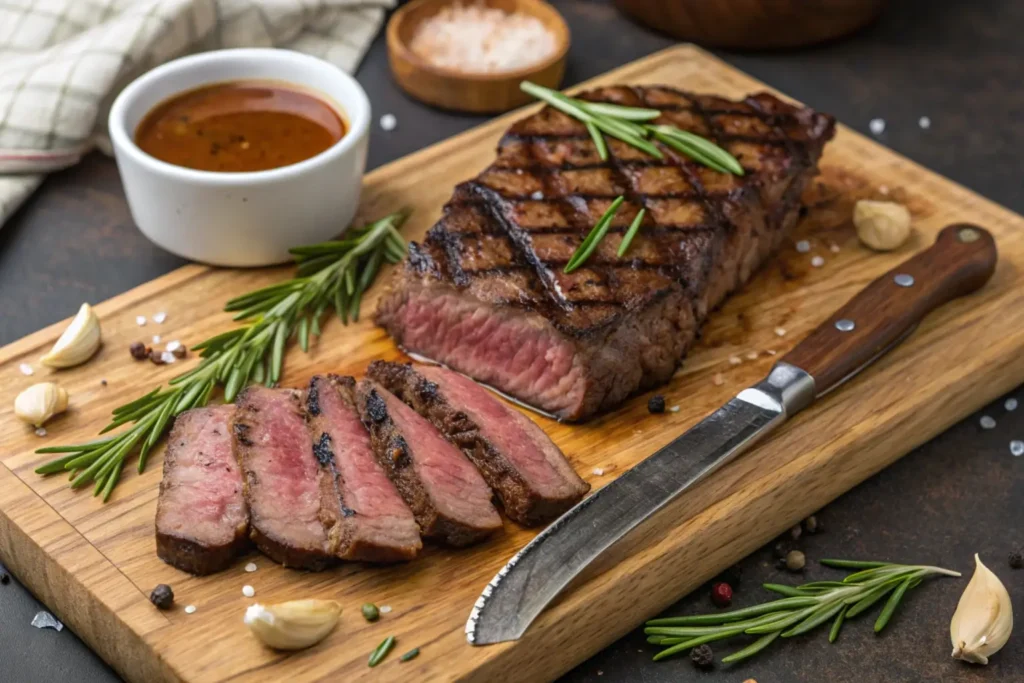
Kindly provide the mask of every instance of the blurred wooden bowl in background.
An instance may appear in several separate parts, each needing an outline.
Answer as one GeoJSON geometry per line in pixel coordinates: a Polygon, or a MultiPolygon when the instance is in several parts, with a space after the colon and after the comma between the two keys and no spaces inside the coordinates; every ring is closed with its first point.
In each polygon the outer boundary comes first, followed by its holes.
{"type": "Polygon", "coordinates": [[[513,71],[489,73],[475,73],[439,67],[426,61],[412,51],[409,46],[419,24],[441,11],[444,7],[455,4],[455,0],[414,0],[393,13],[387,27],[387,42],[390,67],[395,80],[404,91],[416,99],[441,108],[472,113],[501,113],[530,102],[533,98],[519,90],[521,80],[529,80],[549,88],[558,88],[564,74],[566,56],[570,43],[569,28],[555,8],[542,0],[479,0],[480,4],[510,13],[521,13],[536,17],[554,36],[556,48],[550,57],[534,65],[513,71]]]}
{"type": "Polygon", "coordinates": [[[617,7],[632,18],[649,27],[680,39],[710,46],[744,49],[765,49],[794,47],[818,43],[844,36],[861,28],[876,18],[885,4],[885,0],[614,0],[617,7]]]}

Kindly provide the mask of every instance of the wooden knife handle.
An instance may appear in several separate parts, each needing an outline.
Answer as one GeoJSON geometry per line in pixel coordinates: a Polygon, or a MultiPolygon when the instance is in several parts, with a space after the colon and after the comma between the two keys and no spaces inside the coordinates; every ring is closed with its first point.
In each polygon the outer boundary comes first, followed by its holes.
{"type": "Polygon", "coordinates": [[[997,250],[992,234],[978,226],[967,224],[954,224],[943,228],[932,247],[916,255],[871,283],[780,360],[808,372],[815,380],[815,395],[820,396],[845,381],[900,341],[931,311],[949,301],[977,290],[989,280],[994,271],[997,259],[997,250]]]}

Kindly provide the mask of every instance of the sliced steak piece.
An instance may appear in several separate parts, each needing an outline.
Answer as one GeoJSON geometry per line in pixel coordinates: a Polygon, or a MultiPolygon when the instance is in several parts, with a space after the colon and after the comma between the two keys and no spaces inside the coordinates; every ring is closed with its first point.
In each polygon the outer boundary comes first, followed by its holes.
{"type": "Polygon", "coordinates": [[[717,173],[657,143],[665,157],[662,161],[617,140],[608,138],[609,160],[602,161],[583,123],[549,107],[514,124],[500,142],[497,160],[476,178],[459,185],[423,244],[411,243],[407,260],[378,306],[376,319],[403,348],[430,358],[563,419],[579,420],[613,407],[632,394],[668,381],[693,342],[708,312],[745,281],[790,232],[798,218],[800,193],[814,173],[824,145],[834,134],[833,118],[761,93],[737,102],[660,87],[612,86],[584,93],[584,99],[661,109],[657,124],[671,124],[714,140],[738,158],[745,170],[743,177],[717,173]],[[612,201],[621,194],[626,199],[607,233],[587,262],[569,275],[563,268],[612,201]],[[623,259],[616,253],[627,229],[641,208],[647,209],[643,224],[623,259]]]}
{"type": "Polygon", "coordinates": [[[234,411],[234,406],[224,405],[189,410],[177,416],[169,437],[163,467],[156,518],[157,555],[164,561],[182,570],[199,575],[212,573],[226,568],[246,546],[249,515],[243,492],[242,476],[232,450],[230,421],[234,411]]]}
{"type": "Polygon", "coordinates": [[[323,471],[320,478],[322,507],[321,519],[330,532],[331,552],[342,559],[373,562],[393,562],[413,559],[422,547],[418,527],[413,515],[375,458],[368,434],[361,421],[356,406],[354,378],[329,375],[313,377],[306,393],[306,409],[313,442],[313,451],[323,471]]]}
{"type": "Polygon", "coordinates": [[[450,441],[461,448],[479,470],[501,501],[508,516],[521,524],[534,525],[549,521],[580,501],[590,488],[576,473],[565,457],[544,431],[523,414],[507,406],[478,384],[458,373],[436,366],[415,366],[375,361],[369,366],[368,376],[381,384],[426,418],[450,441]]]}
{"type": "Polygon", "coordinates": [[[236,400],[236,412],[233,424],[235,447],[244,474],[245,494],[250,510],[251,535],[258,548],[274,560],[286,566],[314,570],[324,569],[332,562],[328,531],[321,521],[321,470],[313,453],[313,446],[302,408],[301,392],[252,386],[243,391],[236,400]]]}
{"type": "Polygon", "coordinates": [[[454,546],[464,546],[482,539],[502,526],[501,519],[491,502],[491,491],[475,467],[458,449],[443,438],[432,425],[376,382],[364,379],[357,387],[358,405],[362,421],[368,430],[376,458],[413,512],[423,536],[437,539],[454,546]]]}

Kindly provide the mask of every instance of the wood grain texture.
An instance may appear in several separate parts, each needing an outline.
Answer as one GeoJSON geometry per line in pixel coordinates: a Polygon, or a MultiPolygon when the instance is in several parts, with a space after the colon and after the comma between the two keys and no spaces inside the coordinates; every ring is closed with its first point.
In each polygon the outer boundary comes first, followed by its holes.
{"type": "MultiPolygon", "coordinates": [[[[350,564],[317,575],[285,570],[254,554],[259,571],[245,574],[242,561],[222,574],[195,579],[161,563],[155,555],[153,524],[162,453],[155,454],[142,476],[128,471],[108,505],[67,488],[64,477],[40,479],[31,470],[44,460],[32,451],[42,444],[91,438],[117,404],[182,371],[183,365],[158,367],[129,360],[127,343],[153,334],[192,344],[231,325],[221,306],[228,297],[284,277],[287,269],[222,270],[190,265],[96,306],[104,322],[104,347],[87,366],[54,374],[71,395],[71,410],[48,425],[50,436],[42,440],[13,418],[10,403],[1,403],[0,557],[105,659],[130,680],[541,680],[563,672],[787,527],[975,409],[1024,380],[1024,219],[914,164],[844,128],[825,153],[822,178],[808,194],[809,210],[798,237],[812,241],[812,254],[798,254],[791,244],[709,320],[700,343],[663,393],[680,411],[650,416],[644,395],[584,426],[560,425],[535,417],[595,489],[607,483],[764,374],[771,364],[873,279],[932,243],[941,226],[964,220],[985,226],[997,238],[1001,259],[992,280],[978,293],[950,303],[928,317],[910,339],[844,388],[802,413],[770,439],[661,512],[588,572],[519,642],[474,649],[465,643],[463,627],[471,605],[492,574],[534,534],[509,523],[493,540],[461,552],[431,547],[413,564],[382,569],[350,564]],[[246,582],[265,603],[311,596],[338,599],[346,608],[337,631],[315,648],[289,656],[263,649],[241,625],[246,582]],[[915,215],[915,234],[900,251],[880,255],[858,246],[849,215],[856,198],[881,198],[883,185],[915,215]],[[398,637],[397,654],[419,645],[420,658],[401,664],[394,655],[374,670],[366,667],[368,652],[391,633],[398,637]],[[174,585],[178,609],[158,614],[145,597],[160,582],[174,585]],[[358,613],[367,599],[394,607],[379,623],[367,624],[358,613]],[[167,310],[167,323],[138,328],[134,316],[167,310]],[[809,266],[814,253],[827,259],[823,269],[809,266]],[[197,605],[191,616],[180,607],[197,605]]],[[[433,222],[454,184],[487,165],[509,115],[373,172],[367,177],[361,214],[374,217],[406,204],[417,208],[404,233],[418,239],[433,222]]],[[[678,46],[583,84],[661,83],[736,97],[764,86],[694,48],[678,46]]],[[[298,387],[316,372],[361,373],[371,359],[401,357],[389,339],[367,320],[348,328],[332,322],[309,354],[290,349],[284,383],[298,387]]],[[[63,329],[55,325],[0,349],[0,385],[7,396],[50,373],[22,376],[17,364],[36,361],[63,329]]],[[[372,310],[379,288],[369,292],[365,310],[372,310]]]]}

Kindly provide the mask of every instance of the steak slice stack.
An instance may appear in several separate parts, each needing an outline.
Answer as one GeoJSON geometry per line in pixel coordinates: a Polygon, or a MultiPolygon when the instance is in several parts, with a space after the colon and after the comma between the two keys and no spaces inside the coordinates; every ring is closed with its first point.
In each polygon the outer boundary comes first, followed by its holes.
{"type": "Polygon", "coordinates": [[[225,568],[247,546],[248,510],[244,497],[242,477],[233,453],[230,422],[235,407],[226,405],[193,409],[178,415],[169,437],[163,467],[156,518],[157,553],[162,560],[182,570],[200,575],[212,573],[225,568]]]}
{"type": "Polygon", "coordinates": [[[426,356],[561,418],[575,421],[615,406],[635,392],[667,382],[693,342],[706,315],[745,280],[782,241],[797,221],[801,191],[815,172],[823,147],[835,132],[832,118],[761,93],[738,102],[661,87],[615,86],[583,93],[583,99],[659,109],[663,114],[653,123],[674,125],[713,140],[733,154],[745,168],[744,176],[725,175],[700,165],[659,144],[666,159],[660,160],[617,140],[608,138],[609,159],[603,163],[583,123],[549,107],[514,124],[501,140],[497,160],[476,178],[459,185],[423,244],[411,243],[407,260],[380,303],[375,319],[407,350],[426,356]],[[612,201],[621,194],[626,198],[608,233],[582,267],[567,275],[562,269],[612,201]],[[616,253],[628,227],[641,207],[647,210],[642,226],[623,258],[616,253]]]}
{"type": "Polygon", "coordinates": [[[474,463],[501,501],[508,516],[521,524],[534,525],[550,521],[581,500],[590,487],[576,473],[563,454],[545,433],[527,417],[498,400],[478,384],[459,374],[437,366],[416,366],[376,361],[369,366],[368,376],[382,385],[427,419],[474,463]]]}
{"type": "Polygon", "coordinates": [[[314,570],[325,569],[332,561],[329,533],[321,521],[321,470],[313,453],[313,446],[302,408],[302,394],[298,391],[251,386],[238,395],[233,426],[236,452],[243,471],[245,496],[250,509],[251,535],[258,548],[272,559],[286,566],[314,570]]]}
{"type": "Polygon", "coordinates": [[[370,440],[378,461],[412,511],[423,536],[437,539],[454,546],[464,546],[482,539],[502,526],[501,520],[491,501],[491,491],[475,467],[458,449],[443,438],[432,425],[384,388],[371,380],[364,379],[357,387],[358,405],[362,421],[370,433],[370,440]]]}
{"type": "Polygon", "coordinates": [[[417,524],[412,514],[375,458],[367,432],[360,420],[355,401],[355,381],[352,377],[313,376],[306,394],[306,410],[313,443],[313,453],[323,471],[320,478],[322,508],[321,520],[329,531],[331,553],[345,560],[377,562],[391,562],[413,559],[422,547],[417,524]]]}

